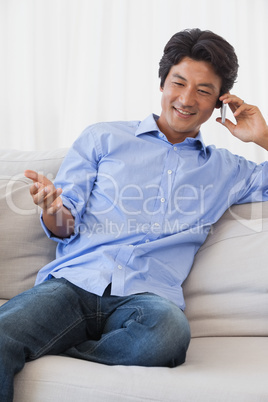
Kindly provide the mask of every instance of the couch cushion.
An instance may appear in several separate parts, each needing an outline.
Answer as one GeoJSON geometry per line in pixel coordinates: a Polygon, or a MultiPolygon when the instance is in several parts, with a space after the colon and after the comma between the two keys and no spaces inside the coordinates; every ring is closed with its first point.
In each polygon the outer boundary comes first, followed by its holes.
{"type": "Polygon", "coordinates": [[[268,336],[268,253],[268,202],[232,206],[213,227],[206,241],[197,254],[191,273],[184,285],[184,291],[186,302],[186,314],[190,322],[193,337],[210,336],[268,336]]]}
{"type": "Polygon", "coordinates": [[[33,402],[40,401],[44,402],[57,401],[71,402],[75,401],[82,402],[92,401],[97,402],[136,402],[140,401],[179,402],[247,402],[268,401],[267,379],[268,338],[243,338],[219,337],[217,338],[202,338],[192,339],[185,364],[175,368],[144,367],[126,366],[108,366],[66,357],[46,356],[26,364],[25,368],[15,377],[15,393],[14,402],[33,402]]]}
{"type": "Polygon", "coordinates": [[[25,290],[33,286],[36,277],[37,271],[55,257],[55,249],[56,245],[46,237],[40,225],[38,208],[33,204],[32,199],[29,193],[29,180],[25,178],[23,172],[27,169],[35,170],[43,174],[47,175],[50,179],[54,178],[66,152],[65,148],[47,152],[39,151],[30,152],[14,151],[10,150],[6,151],[0,150],[0,219],[1,223],[0,240],[0,299],[8,299],[25,290]]]}

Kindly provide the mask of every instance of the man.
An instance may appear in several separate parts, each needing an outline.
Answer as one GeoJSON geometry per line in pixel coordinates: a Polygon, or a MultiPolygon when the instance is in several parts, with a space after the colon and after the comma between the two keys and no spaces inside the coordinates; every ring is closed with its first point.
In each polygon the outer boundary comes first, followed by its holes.
{"type": "Polygon", "coordinates": [[[165,47],[159,70],[162,95],[162,111],[160,117],[152,115],[143,121],[104,123],[94,125],[86,129],[73,145],[61,166],[54,185],[47,178],[32,171],[26,171],[25,175],[34,182],[30,189],[34,202],[43,209],[41,222],[48,236],[58,242],[57,258],[39,272],[34,288],[7,302],[0,310],[0,329],[1,333],[0,362],[1,400],[12,401],[13,375],[24,367],[25,362],[47,354],[63,354],[106,364],[115,364],[174,367],[184,362],[190,339],[190,328],[183,312],[184,306],[182,284],[190,271],[195,254],[205,240],[211,225],[216,222],[228,207],[234,203],[268,200],[267,189],[268,162],[259,165],[236,156],[227,151],[205,146],[200,131],[201,124],[209,119],[215,107],[219,108],[222,102],[230,106],[236,120],[236,125],[227,119],[224,124],[232,134],[244,141],[252,141],[268,150],[268,127],[257,107],[248,105],[236,96],[229,93],[237,76],[238,63],[233,47],[222,38],[210,32],[196,29],[176,33],[165,47]],[[17,334],[18,321],[21,329],[17,334]]]}

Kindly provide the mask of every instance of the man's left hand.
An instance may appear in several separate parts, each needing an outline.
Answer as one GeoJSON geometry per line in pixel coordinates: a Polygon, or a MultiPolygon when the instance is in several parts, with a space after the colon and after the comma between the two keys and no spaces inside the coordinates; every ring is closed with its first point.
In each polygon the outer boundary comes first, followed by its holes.
{"type": "Polygon", "coordinates": [[[267,150],[268,150],[268,127],[265,120],[257,106],[250,105],[246,103],[241,99],[234,95],[227,93],[220,97],[220,99],[224,104],[228,104],[233,113],[236,120],[236,125],[228,119],[225,120],[225,124],[221,122],[221,118],[217,118],[216,120],[221,123],[236,137],[245,142],[253,142],[257,144],[267,150]]]}

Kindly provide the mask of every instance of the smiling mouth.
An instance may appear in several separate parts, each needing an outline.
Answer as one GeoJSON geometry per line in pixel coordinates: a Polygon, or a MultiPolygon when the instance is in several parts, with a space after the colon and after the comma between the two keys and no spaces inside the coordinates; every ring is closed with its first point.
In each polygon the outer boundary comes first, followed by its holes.
{"type": "Polygon", "coordinates": [[[173,108],[179,113],[183,115],[188,116],[194,115],[197,113],[188,112],[190,111],[183,110],[179,108],[175,108],[175,107],[173,108]]]}

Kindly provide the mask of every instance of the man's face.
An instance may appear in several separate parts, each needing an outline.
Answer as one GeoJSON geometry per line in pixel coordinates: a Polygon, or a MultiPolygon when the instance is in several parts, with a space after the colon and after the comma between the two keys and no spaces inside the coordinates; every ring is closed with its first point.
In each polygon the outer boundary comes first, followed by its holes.
{"type": "Polygon", "coordinates": [[[157,123],[160,129],[171,143],[183,142],[186,137],[194,137],[198,134],[201,124],[208,120],[216,106],[217,101],[219,97],[222,81],[220,77],[215,73],[211,64],[203,61],[198,61],[188,58],[184,58],[181,62],[171,68],[163,86],[162,90],[162,111],[157,123]]]}

